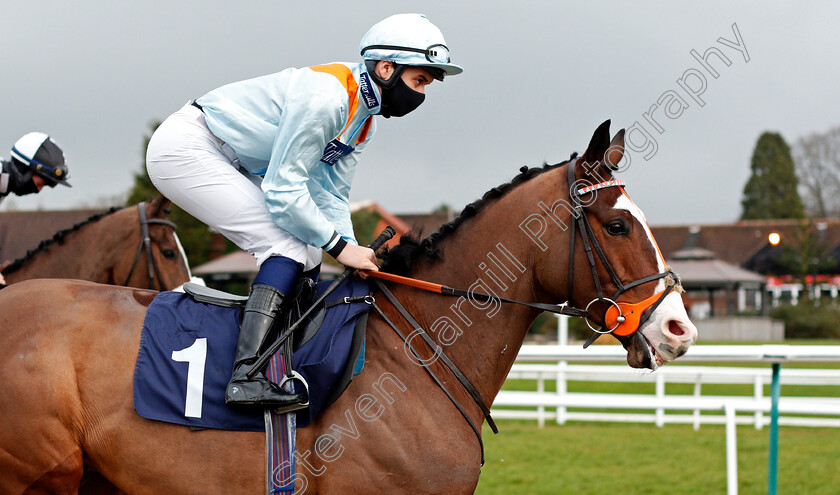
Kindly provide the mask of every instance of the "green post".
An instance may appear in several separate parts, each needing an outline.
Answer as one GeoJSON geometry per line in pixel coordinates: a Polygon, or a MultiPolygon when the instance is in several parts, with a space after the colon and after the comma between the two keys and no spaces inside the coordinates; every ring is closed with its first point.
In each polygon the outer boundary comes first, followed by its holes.
{"type": "Polygon", "coordinates": [[[780,395],[780,363],[772,363],[772,370],[771,397],[771,417],[769,437],[769,455],[768,478],[768,495],[777,495],[777,471],[778,449],[778,426],[779,412],[778,407],[780,395]]]}

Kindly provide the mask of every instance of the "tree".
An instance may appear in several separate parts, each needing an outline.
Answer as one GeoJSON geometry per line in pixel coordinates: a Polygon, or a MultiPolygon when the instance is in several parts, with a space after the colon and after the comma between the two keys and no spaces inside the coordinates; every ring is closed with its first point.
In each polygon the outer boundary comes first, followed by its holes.
{"type": "MultiPolygon", "coordinates": [[[[209,261],[212,233],[208,226],[193,217],[175,205],[173,205],[169,217],[177,226],[177,234],[185,250],[190,266],[194,267],[209,261]]],[[[144,136],[144,159],[139,171],[134,174],[134,185],[129,192],[126,204],[131,205],[148,200],[160,194],[152,183],[146,171],[145,162],[145,154],[151,135],[161,122],[155,122],[150,125],[150,132],[144,136]]],[[[236,248],[233,244],[227,241],[225,253],[236,248]]]]}
{"type": "Polygon", "coordinates": [[[370,244],[378,235],[377,227],[382,218],[381,214],[372,207],[367,208],[362,208],[357,210],[351,214],[351,220],[354,233],[359,245],[366,246],[370,244]]]}
{"type": "Polygon", "coordinates": [[[751,175],[743,191],[741,220],[764,219],[788,219],[804,218],[804,209],[797,190],[798,182],[790,149],[780,134],[764,132],[758,140],[751,161],[751,175]]]}
{"type": "Polygon", "coordinates": [[[836,127],[823,134],[817,133],[806,136],[797,141],[793,148],[793,155],[796,166],[796,170],[804,193],[803,198],[807,213],[812,216],[818,218],[840,217],[840,127],[836,127]]]}

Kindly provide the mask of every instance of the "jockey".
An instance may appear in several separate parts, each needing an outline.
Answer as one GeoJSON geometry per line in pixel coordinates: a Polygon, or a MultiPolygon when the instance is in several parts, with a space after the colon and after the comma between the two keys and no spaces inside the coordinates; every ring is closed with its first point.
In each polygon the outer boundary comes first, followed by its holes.
{"type": "Polygon", "coordinates": [[[290,68],[277,73],[225,85],[191,101],[161,124],[149,142],[146,167],[153,183],[162,194],[254,256],[259,266],[242,319],[233,375],[226,392],[226,405],[239,409],[266,408],[291,409],[307,400],[304,393],[291,394],[267,381],[261,371],[250,381],[245,375],[275,334],[271,330],[285,299],[302,274],[317,274],[323,250],[347,267],[377,271],[373,250],[357,245],[350,218],[349,193],[358,158],[377,130],[373,116],[402,117],[422,104],[427,84],[463,72],[461,67],[451,64],[443,35],[424,15],[399,13],[376,24],[364,35],[360,47],[363,63],[334,63],[303,68],[290,68]]]}
{"type": "Polygon", "coordinates": [[[16,141],[11,150],[11,161],[0,160],[2,167],[0,174],[0,203],[8,195],[12,193],[21,196],[40,192],[44,186],[54,187],[58,184],[71,187],[67,181],[68,171],[62,151],[48,135],[38,132],[30,132],[16,141]]]}

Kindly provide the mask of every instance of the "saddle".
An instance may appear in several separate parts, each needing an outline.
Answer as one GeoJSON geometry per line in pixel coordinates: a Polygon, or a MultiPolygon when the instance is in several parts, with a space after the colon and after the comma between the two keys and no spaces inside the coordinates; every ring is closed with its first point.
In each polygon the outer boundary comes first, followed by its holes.
{"type": "MultiPolygon", "coordinates": [[[[291,296],[286,299],[286,306],[283,320],[279,322],[281,331],[297,321],[301,316],[317,299],[317,285],[311,278],[301,277],[292,292],[291,296]]],[[[249,297],[229,293],[187,281],[183,286],[184,292],[198,302],[226,308],[244,309],[249,297]]],[[[296,351],[304,344],[313,338],[323,322],[327,309],[341,303],[332,302],[323,304],[307,317],[306,321],[297,328],[291,337],[292,341],[292,350],[296,351]]]]}

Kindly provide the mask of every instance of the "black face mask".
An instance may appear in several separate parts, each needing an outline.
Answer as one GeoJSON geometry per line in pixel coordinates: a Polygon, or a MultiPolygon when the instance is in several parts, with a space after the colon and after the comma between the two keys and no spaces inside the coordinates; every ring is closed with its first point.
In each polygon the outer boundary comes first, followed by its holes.
{"type": "Polygon", "coordinates": [[[6,194],[11,193],[21,196],[39,192],[33,180],[34,172],[26,165],[14,159],[12,161],[2,161],[2,171],[8,175],[9,182],[6,194]]]}
{"type": "Polygon", "coordinates": [[[425,94],[413,90],[406,85],[400,74],[393,74],[393,77],[399,77],[391,87],[382,87],[382,103],[380,113],[384,118],[397,117],[402,117],[414,110],[422,104],[425,98],[425,94]]]}

